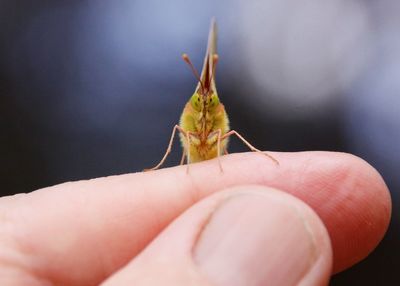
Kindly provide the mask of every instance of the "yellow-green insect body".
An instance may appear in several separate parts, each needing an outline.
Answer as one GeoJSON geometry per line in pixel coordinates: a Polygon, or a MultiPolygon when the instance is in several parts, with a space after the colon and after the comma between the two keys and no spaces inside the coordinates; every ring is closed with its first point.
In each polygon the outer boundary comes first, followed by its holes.
{"type": "Polygon", "coordinates": [[[219,100],[217,93],[213,92],[205,96],[201,93],[195,92],[185,107],[180,119],[180,125],[185,131],[189,132],[189,136],[190,146],[187,145],[187,138],[180,132],[180,137],[183,148],[187,148],[187,160],[189,163],[202,161],[214,158],[221,154],[223,154],[227,147],[228,139],[221,141],[219,153],[218,150],[218,130],[221,130],[221,137],[229,131],[229,120],[223,104],[219,100]]]}
{"type": "MultiPolygon", "coordinates": [[[[229,136],[235,135],[252,150],[263,154],[267,156],[277,164],[279,164],[277,160],[270,155],[255,148],[236,131],[230,130],[228,117],[223,104],[220,101],[217,92],[215,82],[215,69],[218,59],[216,46],[217,34],[216,22],[212,20],[209,36],[207,50],[201,75],[199,75],[187,55],[183,54],[183,59],[187,62],[198,80],[198,84],[194,93],[185,106],[180,119],[179,125],[174,126],[167,150],[159,163],[149,170],[156,170],[163,164],[171,150],[176,131],[178,130],[180,134],[181,144],[183,148],[183,155],[181,161],[182,165],[186,158],[187,164],[215,158],[219,158],[222,154],[227,153],[227,147],[229,136]]],[[[221,163],[219,162],[220,171],[222,171],[221,163]]]]}

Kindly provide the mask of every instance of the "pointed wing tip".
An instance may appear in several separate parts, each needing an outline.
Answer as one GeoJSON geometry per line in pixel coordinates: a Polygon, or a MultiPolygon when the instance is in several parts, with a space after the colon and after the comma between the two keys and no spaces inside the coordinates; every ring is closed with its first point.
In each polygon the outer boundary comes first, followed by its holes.
{"type": "Polygon", "coordinates": [[[211,54],[213,54],[217,53],[217,43],[216,45],[218,31],[215,17],[212,17],[211,20],[209,33],[208,42],[208,47],[207,52],[211,54]]]}
{"type": "Polygon", "coordinates": [[[217,28],[216,18],[214,15],[211,19],[210,26],[210,30],[216,30],[217,28]]]}

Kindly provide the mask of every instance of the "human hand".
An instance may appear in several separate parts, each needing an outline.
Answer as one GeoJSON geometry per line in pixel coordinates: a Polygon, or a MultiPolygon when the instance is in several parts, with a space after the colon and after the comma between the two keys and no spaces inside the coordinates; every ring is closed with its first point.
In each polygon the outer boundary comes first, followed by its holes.
{"type": "Polygon", "coordinates": [[[0,285],[120,285],[327,285],[331,274],[347,268],[366,257],[383,237],[390,219],[391,203],[387,187],[378,173],[369,165],[360,159],[347,154],[326,152],[302,152],[298,153],[273,153],[280,162],[278,167],[258,154],[250,153],[229,155],[221,157],[224,173],[220,173],[217,162],[213,160],[191,165],[190,173],[186,175],[186,165],[152,172],[115,176],[63,184],[26,194],[0,198],[0,285]]]}

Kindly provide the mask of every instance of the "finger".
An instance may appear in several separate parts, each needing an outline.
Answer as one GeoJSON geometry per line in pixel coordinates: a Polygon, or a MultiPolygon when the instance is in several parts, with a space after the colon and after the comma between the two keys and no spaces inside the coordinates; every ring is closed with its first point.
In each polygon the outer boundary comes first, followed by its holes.
{"type": "Polygon", "coordinates": [[[384,235],[390,218],[390,199],[386,186],[377,172],[362,160],[350,155],[326,152],[305,152],[301,153],[274,153],[275,157],[281,162],[279,167],[258,154],[237,154],[221,157],[224,173],[220,174],[217,162],[213,160],[191,165],[190,173],[186,174],[186,166],[171,168],[153,172],[132,174],[64,184],[20,196],[2,199],[0,216],[7,217],[5,224],[13,227],[1,227],[3,233],[18,245],[17,251],[24,253],[20,257],[11,259],[12,265],[22,265],[27,272],[60,284],[75,285],[94,285],[123,265],[142,250],[161,230],[186,209],[202,198],[223,188],[243,184],[260,184],[277,188],[297,196],[310,205],[323,220],[331,237],[334,255],[334,270],[338,271],[350,266],[363,258],[374,248],[384,235]]]}
{"type": "Polygon", "coordinates": [[[320,219],[310,207],[295,197],[273,189],[259,186],[240,186],[208,197],[193,206],[176,220],[151,243],[140,255],[106,281],[103,286],[132,285],[218,285],[222,286],[295,285],[327,285],[331,274],[332,252],[328,234],[320,219]]]}

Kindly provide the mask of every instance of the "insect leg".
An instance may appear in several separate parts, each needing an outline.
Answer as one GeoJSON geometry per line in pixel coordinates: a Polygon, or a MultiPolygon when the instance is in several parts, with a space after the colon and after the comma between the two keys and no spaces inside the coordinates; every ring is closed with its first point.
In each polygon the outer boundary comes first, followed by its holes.
{"type": "Polygon", "coordinates": [[[186,153],[187,165],[186,171],[187,175],[189,173],[190,157],[190,137],[191,133],[189,131],[185,133],[186,137],[186,144],[187,144],[184,149],[185,150],[186,150],[187,155],[186,153]]]}
{"type": "Polygon", "coordinates": [[[183,165],[186,157],[186,147],[184,147],[183,150],[181,159],[180,164],[181,165],[183,165]]]}
{"type": "Polygon", "coordinates": [[[229,153],[226,147],[224,147],[223,152],[224,150],[224,155],[228,155],[229,153]]]}
{"type": "Polygon", "coordinates": [[[279,165],[279,161],[272,156],[267,153],[263,152],[252,145],[245,139],[236,131],[235,130],[231,130],[222,136],[222,141],[232,135],[236,135],[245,145],[249,147],[250,150],[256,152],[260,153],[268,157],[278,165],[279,165]]]}
{"type": "Polygon", "coordinates": [[[221,129],[218,129],[217,132],[217,157],[220,170],[221,173],[223,173],[223,170],[220,157],[221,155],[220,144],[221,146],[221,129]]]}
{"type": "Polygon", "coordinates": [[[187,135],[185,131],[178,125],[175,125],[173,129],[169,143],[166,151],[163,157],[159,163],[154,167],[153,168],[145,169],[144,171],[156,170],[161,167],[164,162],[171,151],[172,146],[176,131],[177,130],[186,136],[187,135]]]}
{"type": "Polygon", "coordinates": [[[216,143],[217,153],[217,158],[219,166],[221,172],[222,174],[223,170],[220,158],[221,154],[221,145],[222,131],[221,129],[217,129],[209,134],[207,138],[207,144],[214,146],[216,143]]]}

